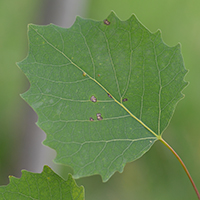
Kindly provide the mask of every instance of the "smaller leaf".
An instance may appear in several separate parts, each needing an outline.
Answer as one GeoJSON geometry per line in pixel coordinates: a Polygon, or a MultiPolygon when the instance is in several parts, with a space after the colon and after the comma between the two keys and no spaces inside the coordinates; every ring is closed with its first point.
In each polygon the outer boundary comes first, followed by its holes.
{"type": "Polygon", "coordinates": [[[55,200],[59,199],[74,200],[83,200],[84,198],[84,189],[82,186],[78,187],[73,179],[71,174],[69,174],[68,179],[67,181],[64,180],[52,171],[52,169],[47,166],[44,166],[43,172],[39,174],[40,173],[35,173],[29,172],[25,170],[22,170],[22,175],[20,179],[15,177],[10,176],[9,179],[10,179],[10,183],[8,185],[0,187],[0,199],[5,200],[15,200],[13,199],[22,200],[29,199],[33,200],[33,199],[37,200],[41,199],[48,199],[55,200]]]}

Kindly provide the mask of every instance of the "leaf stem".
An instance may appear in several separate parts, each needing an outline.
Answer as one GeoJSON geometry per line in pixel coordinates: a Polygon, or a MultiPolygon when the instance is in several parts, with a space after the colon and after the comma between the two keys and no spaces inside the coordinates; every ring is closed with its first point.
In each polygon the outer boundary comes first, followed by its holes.
{"type": "Polygon", "coordinates": [[[172,153],[173,153],[180,163],[185,171],[188,177],[189,178],[192,185],[196,193],[199,200],[200,200],[200,195],[194,182],[190,174],[181,158],[179,156],[171,146],[161,137],[158,139],[169,149],[170,149],[172,153]]]}

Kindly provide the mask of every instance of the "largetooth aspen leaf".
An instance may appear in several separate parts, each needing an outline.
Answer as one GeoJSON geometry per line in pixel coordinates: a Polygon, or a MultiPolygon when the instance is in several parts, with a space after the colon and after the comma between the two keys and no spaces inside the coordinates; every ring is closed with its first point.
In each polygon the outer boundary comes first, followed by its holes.
{"type": "Polygon", "coordinates": [[[127,162],[131,162],[139,158],[149,150],[155,141],[159,140],[171,119],[177,103],[183,97],[182,90],[188,84],[183,80],[187,72],[184,65],[179,44],[172,47],[167,46],[162,40],[160,30],[153,34],[139,22],[133,14],[127,21],[121,21],[113,12],[103,21],[96,21],[77,17],[75,23],[69,28],[62,28],[52,24],[45,26],[29,25],[28,29],[29,45],[29,52],[27,57],[18,64],[30,82],[30,89],[22,95],[39,116],[37,124],[47,135],[44,144],[56,150],[57,154],[54,162],[71,166],[74,171],[74,177],[78,178],[96,174],[100,174],[105,182],[117,171],[122,172],[127,162]],[[96,113],[101,113],[100,120],[96,120],[96,113]],[[93,103],[95,98],[89,99],[93,96],[98,98],[97,102],[93,103]]]}

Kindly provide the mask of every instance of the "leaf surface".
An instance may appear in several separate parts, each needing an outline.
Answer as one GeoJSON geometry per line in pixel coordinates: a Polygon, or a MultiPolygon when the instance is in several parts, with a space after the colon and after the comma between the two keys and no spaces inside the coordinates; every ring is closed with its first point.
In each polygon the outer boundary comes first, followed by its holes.
{"type": "Polygon", "coordinates": [[[13,177],[9,177],[10,181],[8,185],[0,187],[0,199],[5,200],[12,200],[16,199],[19,200],[48,199],[55,200],[59,199],[72,200],[84,200],[84,189],[82,186],[78,187],[70,174],[69,173],[68,180],[66,181],[64,180],[52,171],[48,166],[44,166],[43,172],[40,174],[29,172],[24,170],[22,171],[22,175],[20,179],[13,177]]]}
{"type": "Polygon", "coordinates": [[[18,64],[30,81],[31,88],[21,96],[31,105],[39,117],[37,125],[46,132],[47,136],[44,144],[56,150],[57,154],[55,162],[70,165],[74,170],[74,177],[78,178],[95,174],[100,174],[105,182],[116,171],[122,172],[125,164],[141,157],[161,136],[172,117],[176,104],[183,96],[181,92],[187,84],[183,79],[187,71],[184,66],[180,49],[180,45],[169,47],[162,42],[160,30],[153,34],[142,25],[133,14],[127,21],[120,21],[112,12],[105,21],[84,20],[78,16],[73,26],[67,29],[56,26],[52,24],[45,26],[30,25],[28,33],[29,37],[29,53],[26,59],[18,64]]]}

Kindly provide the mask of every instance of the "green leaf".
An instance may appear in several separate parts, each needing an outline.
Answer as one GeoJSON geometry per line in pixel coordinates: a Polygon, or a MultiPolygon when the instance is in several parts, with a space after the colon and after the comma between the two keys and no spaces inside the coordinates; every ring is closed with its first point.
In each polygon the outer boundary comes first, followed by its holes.
{"type": "Polygon", "coordinates": [[[55,162],[70,165],[74,170],[74,177],[78,178],[95,174],[100,174],[105,182],[116,171],[122,172],[125,164],[141,157],[153,144],[156,140],[160,139],[163,132],[172,117],[176,104],[183,96],[181,92],[187,84],[183,79],[187,71],[184,66],[180,49],[180,45],[169,47],[162,42],[160,30],[153,35],[133,15],[126,21],[119,20],[112,12],[105,21],[99,21],[87,20],[77,17],[76,21],[70,29],[61,28],[51,24],[47,26],[30,25],[28,33],[29,37],[29,53],[26,59],[18,64],[30,81],[31,87],[23,96],[36,112],[39,118],[37,125],[46,132],[47,136],[44,144],[56,150],[57,154],[55,162]]]}
{"type": "Polygon", "coordinates": [[[59,199],[74,200],[84,200],[84,189],[82,186],[78,187],[70,174],[69,173],[68,180],[66,181],[64,180],[52,171],[48,166],[44,166],[43,172],[40,174],[30,172],[23,170],[22,171],[22,175],[20,179],[11,176],[9,177],[10,181],[10,183],[6,186],[1,186],[0,189],[0,199],[5,200],[11,200],[18,199],[16,200],[41,199],[50,199],[55,200],[59,199]]]}

